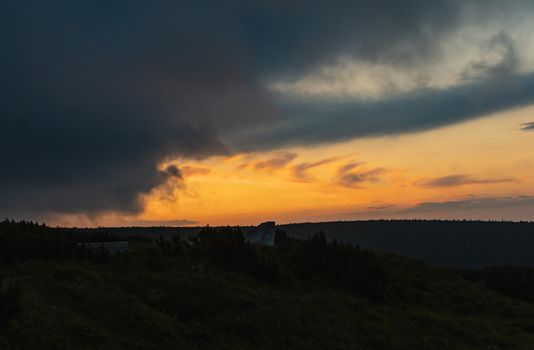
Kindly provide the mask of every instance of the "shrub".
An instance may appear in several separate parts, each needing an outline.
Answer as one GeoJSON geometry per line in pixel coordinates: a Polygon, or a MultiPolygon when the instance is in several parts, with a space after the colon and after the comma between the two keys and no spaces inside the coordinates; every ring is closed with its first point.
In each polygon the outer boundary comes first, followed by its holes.
{"type": "Polygon", "coordinates": [[[273,260],[263,256],[258,255],[253,259],[251,259],[248,263],[246,267],[246,271],[248,275],[260,281],[268,283],[273,283],[279,281],[279,270],[277,264],[273,260]]]}
{"type": "Polygon", "coordinates": [[[8,325],[9,321],[15,317],[20,311],[20,299],[21,293],[20,289],[18,285],[14,285],[6,286],[0,279],[0,330],[2,330],[8,325]]]}

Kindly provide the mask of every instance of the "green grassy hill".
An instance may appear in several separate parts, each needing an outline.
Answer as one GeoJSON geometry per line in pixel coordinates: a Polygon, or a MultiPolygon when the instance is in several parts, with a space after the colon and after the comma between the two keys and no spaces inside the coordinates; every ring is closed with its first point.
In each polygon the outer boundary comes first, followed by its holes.
{"type": "Polygon", "coordinates": [[[310,276],[302,273],[288,251],[277,247],[252,247],[260,260],[276,267],[276,274],[265,268],[248,269],[220,260],[216,261],[183,243],[159,242],[131,242],[128,257],[89,259],[25,259],[3,265],[0,269],[4,289],[17,284],[21,292],[19,313],[0,330],[0,349],[338,349],[532,349],[534,342],[534,305],[506,297],[465,279],[455,272],[430,267],[417,261],[396,256],[371,254],[387,273],[387,284],[382,299],[375,299],[357,289],[350,288],[320,271],[310,276]]]}

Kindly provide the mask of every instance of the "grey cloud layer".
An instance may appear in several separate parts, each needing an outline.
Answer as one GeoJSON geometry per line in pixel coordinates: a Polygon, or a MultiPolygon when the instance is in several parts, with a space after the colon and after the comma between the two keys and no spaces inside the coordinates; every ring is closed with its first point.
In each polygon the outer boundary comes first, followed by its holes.
{"type": "MultiPolygon", "coordinates": [[[[6,0],[0,7],[0,156],[3,165],[0,174],[0,211],[3,215],[30,216],[49,213],[81,213],[96,214],[107,211],[136,212],[142,210],[138,197],[179,174],[179,169],[160,172],[157,163],[175,157],[198,158],[241,151],[277,148],[290,144],[313,144],[365,136],[391,134],[423,130],[475,117],[490,112],[533,102],[534,75],[495,75],[494,79],[444,91],[425,91],[375,103],[351,102],[331,104],[305,103],[286,104],[271,96],[262,83],[263,79],[284,75],[295,75],[343,55],[396,65],[418,65],[439,55],[438,41],[458,24],[464,1],[341,1],[334,3],[321,1],[257,2],[240,1],[228,3],[218,1],[159,3],[134,0],[78,2],[68,1],[6,0]]],[[[484,11],[495,3],[512,8],[527,6],[525,2],[472,2],[484,11]]],[[[492,68],[480,62],[471,70],[470,75],[492,68]]],[[[505,35],[495,45],[508,45],[505,35]]]]}
{"type": "Polygon", "coordinates": [[[285,111],[286,115],[285,119],[276,124],[271,124],[258,134],[244,135],[236,143],[242,148],[268,148],[284,145],[296,145],[324,143],[351,139],[357,137],[392,135],[426,130],[483,116],[487,114],[534,103],[534,74],[510,75],[497,79],[491,79],[446,89],[419,91],[380,101],[332,102],[323,101],[306,103],[292,103],[287,105],[285,111]]]}
{"type": "Polygon", "coordinates": [[[508,197],[488,197],[472,198],[457,200],[438,202],[424,202],[417,205],[404,211],[406,213],[412,213],[453,209],[476,209],[499,208],[530,207],[534,207],[534,196],[510,196],[508,197]]]}
{"type": "Polygon", "coordinates": [[[500,51],[501,57],[497,62],[492,62],[487,59],[487,57],[483,57],[469,64],[462,73],[462,78],[465,80],[476,80],[491,77],[498,77],[513,73],[515,72],[518,67],[520,62],[517,51],[516,44],[506,32],[502,31],[495,35],[484,45],[486,54],[492,51],[500,51]]]}

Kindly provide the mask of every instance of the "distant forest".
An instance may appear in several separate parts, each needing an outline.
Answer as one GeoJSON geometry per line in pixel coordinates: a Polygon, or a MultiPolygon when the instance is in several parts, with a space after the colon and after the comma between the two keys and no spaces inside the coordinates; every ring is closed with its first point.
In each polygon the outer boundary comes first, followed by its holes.
{"type": "MultiPolygon", "coordinates": [[[[371,220],[369,221],[347,221],[278,225],[279,229],[285,231],[289,236],[300,239],[305,239],[320,231],[324,232],[327,239],[347,242],[368,249],[416,258],[432,265],[463,268],[479,268],[500,265],[513,265],[534,267],[534,223],[528,222],[415,220],[371,220]]],[[[82,233],[110,233],[122,237],[153,237],[161,235],[169,238],[179,233],[183,238],[196,234],[202,227],[124,227],[120,228],[77,229],[82,233]]],[[[245,233],[250,227],[241,227],[245,233]]]]}

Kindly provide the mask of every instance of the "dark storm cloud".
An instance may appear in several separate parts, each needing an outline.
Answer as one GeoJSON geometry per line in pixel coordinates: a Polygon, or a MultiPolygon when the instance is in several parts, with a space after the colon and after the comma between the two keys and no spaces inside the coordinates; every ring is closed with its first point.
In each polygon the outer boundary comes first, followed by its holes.
{"type": "Polygon", "coordinates": [[[170,165],[165,169],[165,173],[172,177],[182,180],[183,178],[182,172],[178,167],[174,165],[170,165]]]}
{"type": "Polygon", "coordinates": [[[182,173],[179,168],[175,165],[170,165],[166,168],[165,169],[165,174],[166,172],[169,176],[182,180],[183,178],[182,173]]]}
{"type": "Polygon", "coordinates": [[[491,184],[507,182],[513,181],[513,178],[475,178],[467,175],[461,174],[455,174],[446,176],[429,179],[418,182],[417,185],[425,187],[452,187],[473,184],[491,184]]]}
{"type": "Polygon", "coordinates": [[[37,1],[10,1],[2,3],[0,18],[0,72],[2,79],[0,90],[0,155],[4,162],[0,174],[0,209],[5,215],[26,216],[48,212],[93,214],[113,210],[136,213],[141,210],[140,195],[179,175],[178,168],[162,172],[157,169],[158,163],[174,156],[198,158],[229,152],[220,135],[221,129],[246,126],[259,118],[267,119],[272,112],[272,106],[264,91],[241,66],[239,57],[232,50],[233,32],[222,18],[211,28],[205,28],[217,16],[217,8],[167,5],[152,6],[142,1],[81,3],[67,1],[48,3],[37,1]],[[214,27],[221,25],[224,35],[214,27]]]}
{"type": "Polygon", "coordinates": [[[477,197],[459,200],[436,202],[422,202],[413,207],[406,210],[404,212],[410,213],[445,210],[456,209],[477,209],[500,208],[529,207],[534,207],[534,196],[511,196],[507,197],[477,197]]]}
{"type": "MultiPolygon", "coordinates": [[[[160,172],[157,164],[175,157],[199,158],[255,149],[276,148],[289,144],[311,144],[364,136],[401,133],[428,129],[502,109],[532,102],[534,79],[531,75],[509,77],[509,83],[483,82],[445,91],[429,91],[377,103],[313,104],[284,104],[273,98],[262,84],[268,78],[296,75],[343,56],[393,65],[414,66],[439,55],[439,48],[435,43],[457,25],[464,1],[339,1],[335,3],[322,1],[242,1],[154,2],[134,0],[122,1],[69,1],[5,0],[0,6],[0,153],[2,165],[0,173],[0,211],[5,215],[29,216],[51,212],[96,214],[107,211],[136,212],[142,209],[138,197],[176,176],[171,168],[160,172]]],[[[486,2],[480,2],[481,10],[490,7],[486,2]]]]}
{"type": "Polygon", "coordinates": [[[402,65],[412,65],[429,56],[437,54],[435,42],[455,26],[461,13],[462,2],[439,0],[430,2],[421,0],[396,1],[392,0],[364,1],[366,0],[328,2],[317,0],[310,1],[263,1],[257,6],[245,6],[241,19],[246,31],[247,45],[251,47],[255,66],[272,74],[283,73],[294,74],[304,71],[317,64],[326,62],[340,55],[357,57],[364,60],[402,65]]]}

